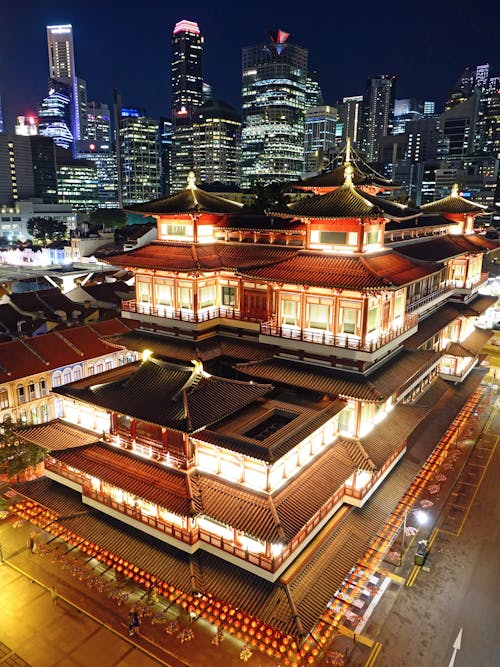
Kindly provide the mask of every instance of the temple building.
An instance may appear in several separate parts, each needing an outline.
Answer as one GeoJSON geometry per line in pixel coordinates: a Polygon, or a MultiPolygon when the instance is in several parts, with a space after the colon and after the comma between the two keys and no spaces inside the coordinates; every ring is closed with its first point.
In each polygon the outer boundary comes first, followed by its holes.
{"type": "Polygon", "coordinates": [[[144,545],[133,552],[145,569],[162,543],[160,576],[185,595],[196,594],[241,611],[292,638],[309,634],[418,471],[405,457],[410,435],[432,410],[420,400],[431,387],[456,386],[474,389],[480,349],[490,334],[476,331],[474,321],[493,301],[477,293],[485,278],[481,259],[498,245],[474,233],[474,217],[485,212],[453,191],[449,197],[415,210],[376,195],[390,185],[352,162],[348,151],[343,168],[301,183],[315,194],[261,217],[247,212],[239,205],[197,189],[193,174],[185,191],[131,208],[157,219],[157,240],[143,247],[112,256],[108,262],[135,272],[135,298],[122,303],[122,316],[138,325],[130,332],[110,337],[108,343],[138,353],[139,361],[53,389],[62,402],[62,420],[25,431],[27,440],[47,442],[48,433],[64,426],[76,436],[55,439],[46,462],[46,478],[76,491],[91,514],[75,528],[91,540],[94,533],[107,534],[97,523],[118,520],[125,530],[137,529],[144,534],[144,545]]]}

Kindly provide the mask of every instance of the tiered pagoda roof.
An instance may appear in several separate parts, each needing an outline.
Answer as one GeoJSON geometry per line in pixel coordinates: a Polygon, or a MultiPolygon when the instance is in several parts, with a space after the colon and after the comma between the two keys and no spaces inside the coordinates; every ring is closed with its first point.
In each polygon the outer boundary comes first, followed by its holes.
{"type": "Polygon", "coordinates": [[[482,236],[476,234],[460,235],[451,235],[447,234],[431,238],[408,244],[399,245],[397,248],[398,253],[414,259],[433,262],[440,262],[447,259],[468,253],[473,254],[484,253],[499,247],[497,242],[489,240],[482,236]]]}
{"type": "Polygon", "coordinates": [[[204,191],[196,187],[193,172],[188,177],[188,186],[183,190],[175,194],[165,198],[161,198],[140,204],[129,206],[127,210],[134,212],[155,215],[174,215],[203,213],[223,215],[240,211],[243,205],[239,203],[220,197],[204,191]]]}
{"type": "Polygon", "coordinates": [[[192,273],[224,270],[237,270],[243,267],[271,264],[293,255],[299,251],[297,247],[288,247],[252,244],[213,243],[205,244],[181,244],[156,241],[146,246],[127,252],[111,256],[107,259],[114,265],[120,266],[192,273]]]}
{"type": "Polygon", "coordinates": [[[413,377],[417,378],[425,368],[438,361],[441,355],[435,352],[419,350],[412,351],[404,349],[379,369],[367,376],[313,365],[303,362],[277,357],[261,361],[236,364],[235,368],[246,376],[270,382],[278,386],[289,386],[331,396],[337,396],[346,400],[351,399],[370,402],[384,402],[401,387],[403,377],[405,383],[413,377]]]}
{"type": "Polygon", "coordinates": [[[440,270],[440,266],[429,262],[424,264],[413,261],[395,252],[386,251],[376,254],[346,256],[325,254],[319,251],[300,251],[291,257],[267,266],[257,266],[245,269],[240,269],[239,273],[248,278],[268,280],[282,283],[344,289],[368,289],[395,288],[436,272],[440,270]]]}
{"type": "Polygon", "coordinates": [[[372,195],[348,183],[324,195],[316,195],[302,199],[288,206],[287,211],[271,211],[270,215],[314,219],[325,219],[329,220],[338,219],[367,218],[386,218],[396,220],[406,220],[418,217],[421,213],[416,209],[372,195]]]}
{"type": "Polygon", "coordinates": [[[421,205],[420,209],[424,215],[442,214],[465,215],[472,215],[483,214],[487,212],[487,206],[481,204],[477,204],[459,195],[458,190],[458,186],[454,184],[451,194],[445,197],[426,204],[421,205]]]}
{"type": "Polygon", "coordinates": [[[232,380],[209,375],[203,371],[202,363],[196,362],[191,366],[180,366],[156,359],[150,358],[139,366],[132,366],[128,375],[115,379],[111,370],[110,379],[106,373],[91,377],[54,389],[57,393],[83,401],[87,403],[128,415],[137,419],[183,432],[194,432],[219,421],[250,404],[272,390],[272,386],[232,380]]]}
{"type": "MultiPolygon", "coordinates": [[[[364,187],[379,191],[400,188],[402,184],[397,184],[387,179],[367,164],[357,153],[351,146],[348,138],[346,146],[340,151],[339,156],[345,153],[345,162],[352,162],[353,170],[352,182],[355,186],[364,187]]],[[[294,188],[307,191],[326,191],[341,187],[344,183],[344,173],[345,165],[340,165],[330,171],[321,173],[294,184],[294,188]]]]}

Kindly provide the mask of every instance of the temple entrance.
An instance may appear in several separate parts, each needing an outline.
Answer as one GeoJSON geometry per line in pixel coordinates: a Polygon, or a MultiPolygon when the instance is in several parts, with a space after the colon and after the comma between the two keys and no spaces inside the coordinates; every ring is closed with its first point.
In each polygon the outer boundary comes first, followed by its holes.
{"type": "Polygon", "coordinates": [[[267,318],[267,291],[263,290],[245,290],[243,295],[242,310],[242,316],[254,320],[265,321],[267,318]]]}

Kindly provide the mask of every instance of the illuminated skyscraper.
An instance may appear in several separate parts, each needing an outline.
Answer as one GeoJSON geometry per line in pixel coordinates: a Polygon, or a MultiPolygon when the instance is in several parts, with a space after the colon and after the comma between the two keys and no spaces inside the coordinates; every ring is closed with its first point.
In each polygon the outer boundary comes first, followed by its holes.
{"type": "Polygon", "coordinates": [[[121,183],[123,204],[139,203],[160,197],[160,166],[158,144],[158,121],[147,117],[144,109],[136,108],[120,108],[119,128],[117,132],[120,145],[119,155],[120,159],[121,183]]]}
{"type": "Polygon", "coordinates": [[[204,103],[196,113],[193,121],[194,157],[194,169],[198,182],[212,183],[216,182],[231,185],[239,185],[240,179],[240,162],[241,118],[234,108],[225,102],[218,100],[204,103]]]}
{"type": "Polygon", "coordinates": [[[61,82],[69,87],[71,100],[71,131],[75,141],[84,138],[85,134],[86,112],[86,84],[84,80],[77,77],[75,69],[75,63],[73,43],[73,34],[71,24],[47,26],[47,35],[49,70],[49,77],[51,81],[61,82]]]}
{"type": "Polygon", "coordinates": [[[359,143],[363,118],[363,96],[359,95],[355,96],[343,97],[342,116],[343,127],[342,140],[345,143],[348,137],[349,138],[353,146],[357,147],[359,143]]]}
{"type": "Polygon", "coordinates": [[[38,107],[39,135],[44,136],[50,136],[58,147],[66,149],[71,149],[73,145],[74,136],[71,130],[71,105],[72,95],[70,85],[61,80],[51,79],[49,82],[49,94],[41,103],[38,107]]]}
{"type": "Polygon", "coordinates": [[[192,21],[182,20],[175,25],[172,38],[172,121],[173,125],[172,150],[171,189],[172,193],[185,187],[188,174],[193,168],[193,144],[192,123],[195,111],[203,102],[203,78],[202,67],[203,45],[204,40],[197,23],[192,21]]]}
{"type": "Polygon", "coordinates": [[[289,33],[279,30],[272,34],[270,43],[243,48],[243,71],[242,92],[243,104],[242,157],[242,187],[250,187],[259,182],[266,183],[297,180],[304,170],[304,127],[308,66],[308,50],[288,42],[289,33]]]}
{"type": "Polygon", "coordinates": [[[380,138],[388,135],[392,133],[393,124],[395,93],[395,76],[382,74],[376,77],[371,77],[367,80],[367,84],[363,102],[364,110],[363,143],[363,148],[369,161],[377,160],[380,138]]]}
{"type": "Polygon", "coordinates": [[[305,126],[305,146],[304,150],[305,162],[304,171],[308,174],[316,173],[327,167],[330,151],[335,148],[336,140],[337,108],[329,106],[321,106],[313,108],[306,109],[305,126]]]}

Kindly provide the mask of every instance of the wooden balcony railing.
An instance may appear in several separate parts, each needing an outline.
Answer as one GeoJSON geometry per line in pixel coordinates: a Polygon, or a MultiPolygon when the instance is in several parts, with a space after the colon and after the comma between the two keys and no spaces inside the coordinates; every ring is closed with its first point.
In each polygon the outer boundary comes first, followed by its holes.
{"type": "Polygon", "coordinates": [[[381,334],[376,338],[368,340],[363,340],[360,336],[345,334],[333,334],[327,331],[323,332],[286,325],[278,325],[275,319],[260,325],[260,334],[267,335],[288,339],[337,347],[345,349],[368,352],[372,352],[382,347],[408,330],[416,326],[418,321],[418,316],[415,314],[406,314],[402,325],[381,334]]]}
{"type": "Polygon", "coordinates": [[[204,322],[220,318],[240,320],[244,319],[251,321],[255,319],[244,314],[237,308],[225,306],[214,306],[200,309],[196,312],[188,309],[176,309],[165,306],[154,306],[150,304],[139,303],[135,300],[122,301],[121,307],[122,311],[181,321],[196,323],[204,322]]]}

